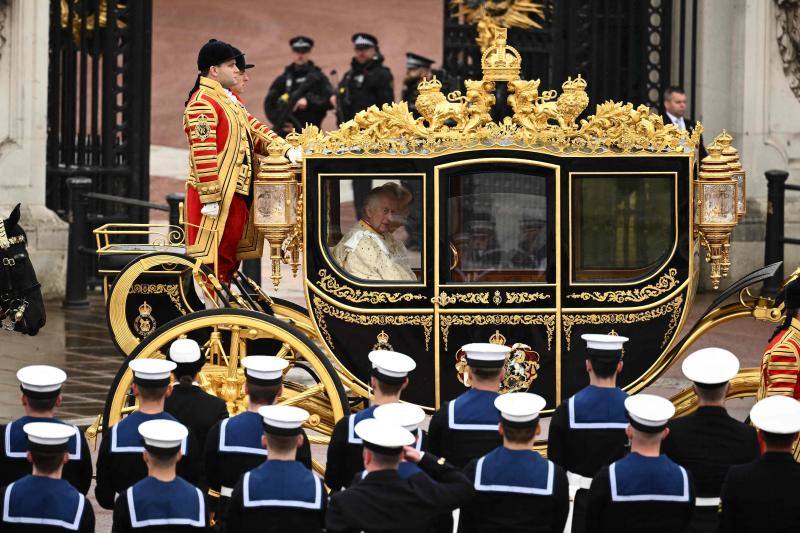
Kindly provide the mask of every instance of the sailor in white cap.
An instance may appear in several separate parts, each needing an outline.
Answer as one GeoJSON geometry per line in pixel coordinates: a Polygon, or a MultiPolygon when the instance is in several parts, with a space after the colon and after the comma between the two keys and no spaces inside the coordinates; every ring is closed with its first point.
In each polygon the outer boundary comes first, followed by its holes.
{"type": "Polygon", "coordinates": [[[361,438],[353,431],[358,422],[372,418],[375,410],[379,405],[399,402],[401,394],[408,384],[408,376],[416,367],[415,361],[407,355],[397,352],[385,350],[373,350],[367,355],[371,365],[370,385],[372,389],[371,405],[356,413],[344,417],[335,425],[327,452],[327,460],[325,476],[325,483],[333,491],[350,486],[356,474],[364,469],[361,438]]]}
{"type": "Polygon", "coordinates": [[[297,448],[304,442],[302,426],[309,417],[309,413],[303,409],[295,406],[276,405],[261,407],[257,413],[262,416],[265,446],[269,451],[266,461],[241,477],[233,491],[226,521],[227,531],[241,533],[315,532],[324,529],[324,515],[327,504],[327,495],[322,479],[296,459],[297,448]]]}
{"type": "MultiPolygon", "coordinates": [[[[46,365],[32,365],[20,369],[17,373],[21,391],[21,403],[26,415],[0,428],[0,486],[9,484],[13,481],[31,473],[31,464],[27,459],[27,438],[23,428],[27,423],[41,421],[64,423],[54,416],[54,409],[61,405],[62,398],[61,389],[67,378],[66,372],[58,368],[46,365]]],[[[84,436],[75,426],[70,426],[75,430],[68,444],[69,460],[63,469],[61,477],[69,482],[83,494],[88,492],[93,474],[93,466],[90,452],[84,436]]]]}
{"type": "Polygon", "coordinates": [[[461,510],[458,532],[511,531],[534,531],[563,532],[569,509],[568,483],[565,471],[533,450],[534,439],[540,433],[539,420],[540,412],[544,409],[546,402],[541,396],[524,392],[515,392],[499,396],[494,402],[501,416],[499,431],[503,438],[503,445],[478,459],[471,461],[463,471],[472,482],[477,495],[461,510]]]}
{"type": "Polygon", "coordinates": [[[472,460],[484,455],[503,443],[498,430],[500,415],[493,401],[498,397],[505,361],[511,349],[507,346],[490,343],[472,343],[462,347],[468,367],[468,377],[471,388],[453,400],[444,403],[431,419],[428,432],[428,450],[445,458],[461,469],[472,460]]]}
{"type": "MultiPolygon", "coordinates": [[[[374,411],[374,418],[396,424],[411,432],[415,439],[413,447],[422,453],[425,449],[426,432],[419,427],[424,421],[426,416],[424,410],[420,407],[416,405],[407,403],[395,402],[378,406],[374,411]]],[[[411,462],[403,460],[399,465],[398,472],[401,478],[406,478],[423,472],[418,466],[411,462]]],[[[362,477],[366,477],[366,472],[362,471],[362,477]]]]}
{"type": "Polygon", "coordinates": [[[674,419],[669,424],[670,433],[662,444],[662,451],[674,461],[688,469],[694,479],[697,496],[695,512],[692,519],[691,530],[698,533],[717,532],[719,528],[719,507],[722,484],[729,468],[734,465],[748,463],[757,459],[760,454],[756,431],[750,426],[731,417],[724,407],[730,380],[738,374],[739,362],[735,355],[728,350],[712,347],[699,350],[689,355],[682,363],[683,375],[694,383],[694,391],[698,399],[698,410],[690,415],[674,419]]]}
{"type": "Polygon", "coordinates": [[[11,533],[15,532],[70,531],[81,533],[94,533],[95,519],[91,503],[74,487],[62,477],[62,469],[69,461],[69,449],[74,440],[76,428],[59,422],[27,422],[22,428],[27,440],[27,458],[32,464],[32,473],[19,478],[7,486],[0,488],[0,531],[11,533]]]}
{"type": "Polygon", "coordinates": [[[768,397],[756,403],[750,411],[750,419],[763,440],[765,451],[761,458],[751,463],[731,467],[723,484],[721,495],[720,533],[789,532],[800,531],[800,507],[798,503],[798,491],[800,487],[800,468],[793,450],[800,434],[800,402],[788,396],[777,395],[768,397]]]}
{"type": "Polygon", "coordinates": [[[203,453],[207,436],[211,428],[218,422],[228,417],[228,410],[224,400],[206,392],[196,384],[195,379],[205,363],[205,359],[197,342],[191,339],[186,338],[175,340],[169,347],[168,359],[177,364],[172,372],[175,378],[170,395],[165,400],[165,410],[186,426],[193,435],[200,448],[200,453],[203,453]]]}
{"type": "Polygon", "coordinates": [[[647,394],[637,394],[624,400],[629,419],[629,426],[626,432],[631,441],[631,454],[601,469],[592,481],[588,496],[586,523],[586,532],[620,533],[646,531],[650,533],[672,533],[686,531],[694,509],[694,489],[690,472],[660,453],[661,440],[670,432],[666,425],[675,413],[675,408],[670,401],[658,396],[647,394]]]}
{"type": "MultiPolygon", "coordinates": [[[[263,416],[258,413],[262,407],[276,404],[283,392],[283,375],[289,365],[288,361],[280,357],[261,355],[252,355],[242,359],[248,405],[247,410],[217,423],[210,431],[207,439],[205,451],[205,470],[211,496],[220,496],[215,511],[215,519],[217,523],[224,524],[231,495],[236,484],[242,475],[262,464],[270,453],[264,446],[263,416]]],[[[311,469],[311,453],[309,441],[305,433],[301,432],[303,440],[297,451],[297,460],[311,469]]]]}
{"type": "Polygon", "coordinates": [[[116,501],[114,507],[112,531],[116,533],[141,532],[171,532],[208,531],[209,515],[202,490],[176,474],[176,467],[181,458],[181,449],[188,436],[188,429],[177,421],[165,419],[155,419],[141,423],[137,428],[144,448],[143,459],[147,466],[148,476],[127,489],[116,501]]]}
{"type": "MultiPolygon", "coordinates": [[[[133,392],[138,401],[138,409],[104,432],[97,460],[97,484],[95,490],[96,499],[101,506],[112,510],[116,496],[147,476],[147,468],[142,455],[144,449],[138,429],[142,423],[152,420],[176,420],[173,416],[164,411],[164,401],[169,392],[170,376],[176,365],[173,361],[146,358],[131,360],[128,365],[133,375],[133,392]]],[[[190,434],[183,442],[182,453],[183,457],[178,466],[178,473],[191,483],[197,484],[201,482],[201,459],[198,445],[190,434]]]]}
{"type": "Polygon", "coordinates": [[[581,337],[586,343],[585,366],[589,379],[589,384],[557,407],[550,422],[548,437],[548,458],[566,470],[570,485],[571,514],[568,523],[568,531],[583,532],[584,528],[588,490],[592,479],[602,467],[624,456],[628,441],[625,431],[628,426],[628,419],[624,404],[628,394],[617,386],[616,380],[623,367],[623,347],[628,338],[617,335],[585,334],[581,337]]]}
{"type": "Polygon", "coordinates": [[[410,432],[399,425],[374,418],[359,421],[354,430],[364,444],[363,457],[367,476],[344,491],[332,493],[326,517],[326,526],[328,532],[361,531],[390,531],[406,532],[429,531],[436,517],[466,503],[472,495],[472,489],[468,480],[460,471],[429,452],[420,452],[413,448],[414,437],[410,432]],[[404,479],[399,476],[397,469],[403,459],[417,464],[427,475],[414,475],[404,479]]]}

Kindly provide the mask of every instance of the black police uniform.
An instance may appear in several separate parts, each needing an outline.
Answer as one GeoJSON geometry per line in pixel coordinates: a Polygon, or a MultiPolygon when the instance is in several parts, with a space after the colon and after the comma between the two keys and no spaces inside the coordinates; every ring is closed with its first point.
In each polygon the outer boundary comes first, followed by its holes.
{"type": "Polygon", "coordinates": [[[800,465],[795,461],[790,453],[776,452],[766,452],[761,458],[748,464],[732,466],[729,470],[722,487],[721,498],[720,533],[754,533],[758,532],[785,533],[800,531],[800,507],[798,503],[798,487],[800,487],[800,465]]]}
{"type": "Polygon", "coordinates": [[[699,408],[694,414],[672,420],[668,425],[670,432],[662,444],[662,452],[674,461],[688,469],[694,480],[697,498],[709,498],[706,502],[698,501],[692,521],[690,532],[717,532],[719,525],[718,500],[723,482],[730,466],[747,463],[757,460],[760,454],[756,430],[750,426],[736,420],[729,415],[724,407],[705,406],[699,408]]]}
{"type": "Polygon", "coordinates": [[[225,401],[206,392],[196,385],[176,384],[172,387],[172,394],[165,399],[165,411],[173,416],[191,432],[199,446],[204,449],[208,433],[215,424],[221,420],[228,418],[228,413],[225,401]]]}
{"type": "Polygon", "coordinates": [[[301,533],[321,531],[324,526],[324,517],[328,498],[321,479],[299,461],[269,460],[242,476],[233,491],[226,523],[226,531],[232,533],[278,533],[288,531],[301,533]]]}
{"type": "MultiPolygon", "coordinates": [[[[162,419],[176,421],[174,417],[168,413],[148,414],[136,411],[111,427],[102,440],[97,462],[97,484],[95,488],[95,495],[98,502],[103,508],[110,509],[114,507],[115,497],[139,481],[148,476],[148,471],[142,455],[144,448],[138,428],[141,423],[151,420],[162,419]]],[[[201,480],[201,457],[198,445],[190,433],[182,445],[183,458],[177,463],[178,474],[191,483],[199,484],[201,480]]]]}
{"type": "Polygon", "coordinates": [[[326,516],[327,532],[374,531],[391,531],[401,533],[414,533],[428,529],[436,517],[466,503],[473,493],[469,480],[459,471],[427,451],[417,465],[428,475],[413,475],[403,480],[395,469],[371,472],[356,484],[331,496],[326,516]]]}
{"type": "Polygon", "coordinates": [[[694,509],[694,491],[690,473],[683,467],[673,462],[666,456],[646,457],[636,453],[632,453],[604,468],[593,478],[589,492],[585,533],[623,533],[628,532],[673,533],[686,531],[694,509]]]}
{"type": "Polygon", "coordinates": [[[162,533],[199,532],[210,531],[208,511],[202,491],[179,476],[167,482],[148,476],[127,489],[117,500],[114,506],[112,532],[117,533],[139,532],[154,533],[162,533]]]}
{"type": "Polygon", "coordinates": [[[526,450],[512,450],[502,446],[479,459],[471,461],[464,470],[465,475],[472,481],[476,494],[467,506],[460,508],[459,533],[521,532],[562,533],[569,513],[569,499],[567,478],[563,469],[534,451],[526,450]]]}
{"type": "Polygon", "coordinates": [[[574,477],[574,506],[572,524],[572,531],[583,532],[586,512],[588,485],[600,469],[625,455],[628,441],[625,430],[628,425],[628,420],[624,402],[628,395],[622,389],[589,385],[561,404],[555,411],[549,425],[547,457],[562,467],[574,477]]]}
{"type": "Polygon", "coordinates": [[[428,430],[428,450],[437,455],[446,457],[448,461],[457,467],[462,468],[472,460],[482,456],[493,450],[503,443],[498,431],[500,415],[493,402],[498,396],[498,392],[470,389],[453,400],[443,404],[440,410],[432,416],[428,430]]]}
{"type": "MultiPolygon", "coordinates": [[[[210,489],[219,492],[220,496],[215,515],[216,521],[224,521],[229,501],[234,488],[242,475],[262,464],[269,453],[262,445],[262,438],[264,434],[263,419],[257,412],[246,411],[216,424],[209,433],[205,449],[205,473],[210,489]]],[[[311,465],[311,452],[308,438],[303,431],[304,443],[297,449],[297,460],[310,469],[311,465]]]]}
{"type": "MultiPolygon", "coordinates": [[[[32,465],[27,459],[28,444],[27,437],[23,430],[24,425],[31,422],[45,422],[64,423],[60,419],[24,416],[0,428],[0,445],[2,449],[0,456],[0,486],[8,484],[32,472],[32,465]]],[[[84,495],[88,493],[93,474],[93,468],[90,450],[83,434],[77,427],[73,426],[76,430],[76,435],[70,438],[68,442],[69,461],[64,466],[61,477],[70,483],[84,495]]]]}
{"type": "Polygon", "coordinates": [[[91,503],[78,490],[65,480],[41,476],[27,475],[0,489],[0,531],[11,533],[55,531],[72,531],[80,533],[93,533],[95,529],[95,518],[91,503]]]}
{"type": "Polygon", "coordinates": [[[302,65],[291,64],[286,67],[283,73],[272,82],[264,101],[265,114],[273,124],[273,130],[283,135],[287,134],[283,130],[284,123],[292,123],[298,132],[308,123],[319,127],[324,119],[327,112],[331,109],[330,98],[333,94],[333,89],[327,77],[320,68],[310,61],[302,65]],[[306,109],[291,110],[300,98],[305,98],[308,103],[306,109]]]}

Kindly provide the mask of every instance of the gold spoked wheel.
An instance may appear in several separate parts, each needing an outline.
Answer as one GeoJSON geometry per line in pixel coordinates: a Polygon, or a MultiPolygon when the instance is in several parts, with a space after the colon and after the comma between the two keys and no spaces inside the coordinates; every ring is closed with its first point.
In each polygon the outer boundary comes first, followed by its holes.
{"type": "MultiPolygon", "coordinates": [[[[118,372],[108,394],[103,417],[103,427],[109,427],[137,408],[130,392],[133,376],[127,363],[135,358],[164,358],[171,343],[178,338],[192,338],[200,344],[206,357],[206,363],[199,377],[199,384],[204,390],[225,400],[232,415],[247,409],[243,388],[244,378],[240,362],[246,355],[275,355],[288,360],[290,364],[284,376],[284,392],[278,403],[300,406],[312,414],[305,426],[312,445],[328,445],[335,423],[343,417],[348,407],[346,394],[334,367],[320,349],[302,331],[280,319],[256,311],[231,309],[217,309],[197,312],[166,323],[140,343],[128,357],[118,372]]],[[[324,467],[315,461],[314,466],[317,471],[324,472],[324,467]]]]}

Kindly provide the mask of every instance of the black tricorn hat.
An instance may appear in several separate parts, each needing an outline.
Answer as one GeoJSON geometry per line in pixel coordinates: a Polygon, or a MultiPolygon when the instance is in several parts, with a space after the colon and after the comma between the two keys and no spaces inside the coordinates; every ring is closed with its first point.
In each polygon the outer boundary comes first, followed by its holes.
{"type": "Polygon", "coordinates": [[[206,70],[212,66],[218,65],[235,58],[236,54],[231,46],[227,43],[215,39],[211,39],[203,45],[198,54],[197,63],[198,71],[202,71],[206,70]]]}

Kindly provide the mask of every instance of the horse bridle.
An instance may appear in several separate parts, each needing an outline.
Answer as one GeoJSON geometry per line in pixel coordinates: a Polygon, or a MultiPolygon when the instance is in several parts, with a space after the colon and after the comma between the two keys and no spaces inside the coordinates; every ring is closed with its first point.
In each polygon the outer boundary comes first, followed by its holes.
{"type": "Polygon", "coordinates": [[[38,282],[29,287],[22,289],[14,289],[12,281],[12,269],[18,265],[15,257],[9,257],[5,254],[13,244],[25,244],[26,240],[24,235],[20,235],[8,237],[6,231],[4,221],[0,220],[0,251],[2,251],[2,267],[3,271],[2,284],[0,288],[0,324],[3,329],[13,331],[17,323],[24,319],[24,314],[29,304],[26,295],[40,287],[38,282]]]}

